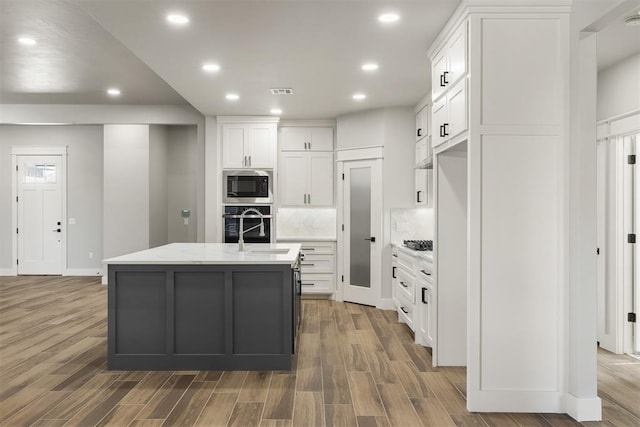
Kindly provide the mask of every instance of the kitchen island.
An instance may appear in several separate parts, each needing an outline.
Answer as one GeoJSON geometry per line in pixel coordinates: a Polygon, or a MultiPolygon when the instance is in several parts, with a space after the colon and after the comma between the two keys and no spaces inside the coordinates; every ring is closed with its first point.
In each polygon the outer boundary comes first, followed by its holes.
{"type": "Polygon", "coordinates": [[[299,244],[246,244],[244,251],[238,251],[238,244],[192,243],[175,243],[105,260],[108,265],[108,368],[120,370],[290,370],[300,316],[299,244]]]}

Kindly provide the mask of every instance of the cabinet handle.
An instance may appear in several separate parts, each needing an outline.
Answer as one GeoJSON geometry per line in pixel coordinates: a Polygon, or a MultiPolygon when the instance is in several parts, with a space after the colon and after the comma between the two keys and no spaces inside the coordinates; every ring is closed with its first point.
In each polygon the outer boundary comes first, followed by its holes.
{"type": "Polygon", "coordinates": [[[248,159],[249,159],[249,165],[251,168],[252,164],[252,160],[250,155],[248,159]]]}
{"type": "Polygon", "coordinates": [[[301,247],[301,250],[308,251],[313,251],[317,250],[315,248],[305,247],[301,247]]]}
{"type": "Polygon", "coordinates": [[[311,142],[308,142],[308,145],[310,151],[311,149],[311,142]]]}
{"type": "Polygon", "coordinates": [[[446,85],[444,81],[444,76],[442,73],[440,76],[440,85],[441,87],[445,87],[446,85]]]}
{"type": "Polygon", "coordinates": [[[244,156],[244,160],[243,165],[245,168],[247,165],[247,156],[244,156]]]}
{"type": "Polygon", "coordinates": [[[302,263],[303,266],[315,266],[315,264],[313,263],[302,263]]]}
{"type": "Polygon", "coordinates": [[[420,272],[428,276],[431,276],[431,273],[429,273],[424,270],[420,270],[420,272]]]}
{"type": "Polygon", "coordinates": [[[445,85],[448,84],[449,84],[449,82],[447,78],[447,77],[449,73],[450,72],[446,71],[443,74],[443,80],[445,85]]]}
{"type": "Polygon", "coordinates": [[[443,124],[443,133],[444,133],[443,135],[444,137],[449,136],[448,129],[449,125],[450,124],[447,123],[443,124]]]}
{"type": "Polygon", "coordinates": [[[397,278],[396,275],[396,271],[397,267],[395,266],[393,266],[392,269],[392,278],[397,278]]]}
{"type": "Polygon", "coordinates": [[[405,307],[400,307],[400,308],[402,311],[403,312],[406,314],[407,314],[410,312],[406,310],[405,307]]]}
{"type": "Polygon", "coordinates": [[[393,253],[392,256],[397,258],[399,256],[397,254],[393,253]]]}
{"type": "Polygon", "coordinates": [[[439,127],[439,135],[440,137],[444,137],[445,136],[444,133],[444,127],[445,126],[441,125],[439,127]]]}
{"type": "Polygon", "coordinates": [[[423,287],[422,290],[422,303],[427,304],[428,304],[428,301],[426,299],[426,293],[427,289],[423,287]]]}
{"type": "Polygon", "coordinates": [[[311,196],[312,195],[308,194],[308,199],[307,197],[308,203],[309,204],[311,204],[311,196]]]}
{"type": "Polygon", "coordinates": [[[315,286],[315,283],[301,283],[303,287],[304,286],[315,286]]]}
{"type": "Polygon", "coordinates": [[[421,203],[423,201],[421,200],[420,199],[420,194],[422,191],[423,190],[418,190],[417,193],[417,203],[421,203]]]}
{"type": "Polygon", "coordinates": [[[307,142],[305,142],[304,145],[305,150],[307,150],[307,142]]]}
{"type": "Polygon", "coordinates": [[[400,283],[403,287],[408,288],[408,284],[407,286],[404,282],[400,281],[400,283]]]}
{"type": "Polygon", "coordinates": [[[418,137],[422,136],[422,128],[418,128],[420,129],[417,129],[417,135],[418,137]]]}
{"type": "Polygon", "coordinates": [[[306,192],[303,197],[304,197],[304,204],[308,203],[306,201],[306,195],[307,197],[306,192]]]}

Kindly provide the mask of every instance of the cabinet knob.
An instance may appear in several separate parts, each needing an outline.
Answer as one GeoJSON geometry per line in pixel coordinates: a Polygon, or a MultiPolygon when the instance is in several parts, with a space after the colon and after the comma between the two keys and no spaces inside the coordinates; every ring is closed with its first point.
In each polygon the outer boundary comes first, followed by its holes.
{"type": "Polygon", "coordinates": [[[426,293],[427,289],[423,287],[422,290],[422,296],[421,294],[422,303],[427,304],[428,304],[428,302],[426,298],[426,293]]]}
{"type": "Polygon", "coordinates": [[[421,203],[423,201],[420,198],[420,194],[422,191],[423,190],[418,190],[417,193],[417,203],[421,203]]]}
{"type": "Polygon", "coordinates": [[[398,267],[394,266],[392,268],[392,278],[397,278],[396,275],[396,268],[398,267]]]}
{"type": "Polygon", "coordinates": [[[444,74],[441,74],[440,77],[440,85],[441,87],[445,87],[446,85],[444,81],[444,74]]]}
{"type": "Polygon", "coordinates": [[[402,311],[406,314],[410,313],[409,312],[409,311],[406,310],[405,307],[400,307],[402,311]]]}
{"type": "Polygon", "coordinates": [[[450,124],[447,123],[443,124],[443,137],[449,136],[448,128],[450,124]]]}
{"type": "Polygon", "coordinates": [[[443,74],[443,80],[445,85],[449,83],[448,79],[447,78],[447,77],[449,73],[450,72],[446,71],[443,74]]]}
{"type": "Polygon", "coordinates": [[[417,129],[417,135],[418,137],[422,136],[422,128],[418,128],[420,129],[417,129]]]}
{"type": "Polygon", "coordinates": [[[400,281],[400,283],[403,287],[408,288],[408,284],[407,286],[404,282],[400,281]]]}

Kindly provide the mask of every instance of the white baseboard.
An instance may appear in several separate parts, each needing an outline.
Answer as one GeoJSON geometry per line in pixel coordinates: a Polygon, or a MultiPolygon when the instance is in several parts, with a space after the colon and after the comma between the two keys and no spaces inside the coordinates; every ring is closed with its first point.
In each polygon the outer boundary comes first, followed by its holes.
{"type": "Polygon", "coordinates": [[[0,269],[0,276],[16,276],[17,274],[17,272],[12,268],[6,268],[4,269],[0,269]]]}
{"type": "Polygon", "coordinates": [[[395,310],[395,305],[392,298],[382,298],[380,302],[380,306],[376,307],[385,310],[395,310]]]}
{"type": "Polygon", "coordinates": [[[568,415],[569,415],[579,422],[588,421],[601,421],[602,417],[602,404],[601,399],[597,397],[589,398],[578,398],[568,393],[565,395],[565,409],[568,415]]]}
{"type": "Polygon", "coordinates": [[[97,268],[93,269],[68,269],[70,268],[66,269],[63,275],[66,276],[90,276],[97,277],[102,275],[103,273],[102,269],[97,268]]]}

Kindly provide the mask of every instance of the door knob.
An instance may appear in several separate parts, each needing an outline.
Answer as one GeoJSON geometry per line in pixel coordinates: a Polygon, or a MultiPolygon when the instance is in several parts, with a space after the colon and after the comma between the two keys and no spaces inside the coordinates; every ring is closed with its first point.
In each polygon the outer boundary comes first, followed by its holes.
{"type": "Polygon", "coordinates": [[[374,237],[370,237],[372,238],[366,238],[364,239],[372,242],[375,242],[376,240],[376,238],[374,237]]]}

